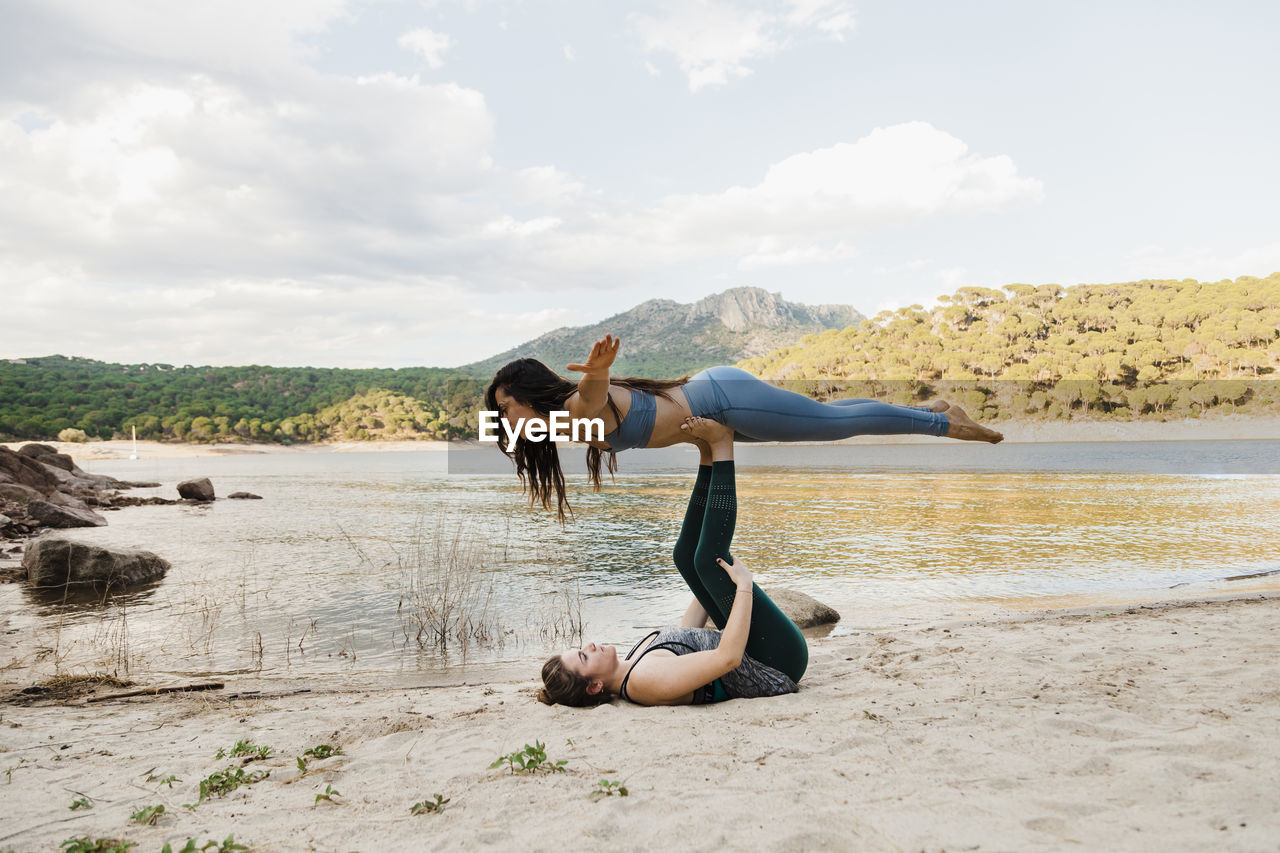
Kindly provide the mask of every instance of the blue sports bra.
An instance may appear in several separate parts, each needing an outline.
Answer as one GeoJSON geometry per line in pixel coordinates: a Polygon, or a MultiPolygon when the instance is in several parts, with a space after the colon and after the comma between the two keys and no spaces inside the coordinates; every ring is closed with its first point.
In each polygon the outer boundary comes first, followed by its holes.
{"type": "Polygon", "coordinates": [[[629,388],[631,404],[628,413],[620,419],[616,429],[603,437],[610,446],[611,453],[633,448],[646,446],[650,440],[655,423],[657,404],[654,394],[629,388]]]}

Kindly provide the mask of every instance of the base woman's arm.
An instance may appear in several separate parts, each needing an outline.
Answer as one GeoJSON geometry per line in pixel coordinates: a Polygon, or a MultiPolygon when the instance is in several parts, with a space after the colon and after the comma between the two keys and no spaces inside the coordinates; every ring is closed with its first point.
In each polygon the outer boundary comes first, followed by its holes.
{"type": "Polygon", "coordinates": [[[753,586],[752,573],[742,561],[728,563],[723,559],[717,558],[717,562],[735,582],[736,592],[731,610],[716,651],[725,653],[733,662],[726,672],[736,668],[741,662],[749,636],[753,598],[753,586]]]}
{"type": "Polygon", "coordinates": [[[719,559],[721,566],[735,582],[737,590],[730,615],[717,648],[676,657],[649,658],[638,664],[628,683],[628,695],[631,700],[643,704],[656,705],[673,703],[741,665],[750,628],[753,592],[751,571],[740,561],[731,564],[719,559]]]}

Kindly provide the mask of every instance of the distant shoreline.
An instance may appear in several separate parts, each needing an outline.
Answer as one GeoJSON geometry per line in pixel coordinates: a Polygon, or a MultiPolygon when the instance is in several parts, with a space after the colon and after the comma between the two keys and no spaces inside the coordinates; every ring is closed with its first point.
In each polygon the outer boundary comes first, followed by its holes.
{"type": "MultiPolygon", "coordinates": [[[[1280,440],[1280,416],[1225,415],[1172,421],[1064,421],[1060,422],[1026,421],[995,422],[991,425],[1005,434],[1007,443],[1077,443],[1098,442],[1280,440]]],[[[448,450],[450,442],[431,440],[368,440],[284,445],[272,442],[205,444],[147,441],[137,442],[138,455],[143,458],[200,458],[217,456],[311,452],[436,452],[448,450]]],[[[126,439],[77,443],[43,442],[76,459],[91,460],[127,460],[133,451],[134,443],[126,439]]],[[[938,439],[922,436],[864,436],[839,442],[843,444],[879,444],[932,443],[938,439]]],[[[15,451],[29,441],[0,443],[15,451]]]]}

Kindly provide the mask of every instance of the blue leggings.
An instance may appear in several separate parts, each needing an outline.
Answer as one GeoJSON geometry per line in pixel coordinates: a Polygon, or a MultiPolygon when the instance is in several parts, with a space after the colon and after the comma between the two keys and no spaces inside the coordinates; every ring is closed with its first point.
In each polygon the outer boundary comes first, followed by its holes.
{"type": "Polygon", "coordinates": [[[734,428],[737,441],[831,441],[865,434],[884,435],[917,434],[943,437],[947,434],[951,423],[944,413],[934,413],[923,407],[902,406],[868,399],[848,399],[823,403],[794,392],[775,387],[738,368],[718,365],[697,373],[682,388],[694,415],[708,417],[734,428]]]}

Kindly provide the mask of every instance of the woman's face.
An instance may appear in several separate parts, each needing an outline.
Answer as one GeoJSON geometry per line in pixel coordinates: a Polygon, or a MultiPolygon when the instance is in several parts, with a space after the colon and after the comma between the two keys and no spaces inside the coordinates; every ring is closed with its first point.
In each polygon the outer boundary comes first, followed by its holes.
{"type": "Polygon", "coordinates": [[[507,393],[506,389],[499,387],[495,392],[495,398],[499,414],[507,423],[511,429],[515,430],[521,418],[525,419],[526,423],[536,421],[546,422],[548,418],[531,407],[518,401],[507,393]]]}
{"type": "Polygon", "coordinates": [[[588,643],[580,648],[571,649],[562,654],[561,661],[564,669],[589,679],[603,678],[612,672],[617,666],[617,650],[611,646],[601,646],[594,643],[588,643]]]}

